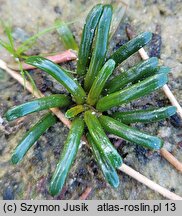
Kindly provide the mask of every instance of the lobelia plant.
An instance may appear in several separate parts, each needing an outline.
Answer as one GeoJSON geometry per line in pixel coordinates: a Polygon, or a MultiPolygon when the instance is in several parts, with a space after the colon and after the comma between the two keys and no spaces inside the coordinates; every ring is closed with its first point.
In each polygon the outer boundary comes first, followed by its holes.
{"type": "MultiPolygon", "coordinates": [[[[145,32],[139,35],[116,50],[110,57],[106,58],[108,44],[109,32],[112,16],[112,6],[108,5],[96,4],[87,16],[82,35],[81,43],[79,49],[76,76],[80,80],[80,84],[73,76],[70,72],[49,60],[39,56],[32,56],[27,59],[26,63],[34,66],[46,72],[53,77],[68,90],[71,96],[61,94],[57,94],[43,97],[12,108],[7,111],[5,115],[8,121],[27,115],[31,113],[55,107],[67,107],[65,117],[73,119],[71,127],[55,171],[52,177],[49,189],[52,196],[56,195],[61,191],[71,166],[76,156],[82,135],[85,134],[95,157],[106,180],[110,185],[116,188],[119,184],[119,179],[116,170],[122,163],[121,157],[110,141],[105,132],[114,134],[124,139],[155,151],[160,149],[163,145],[163,141],[159,138],[140,131],[129,126],[130,123],[141,122],[155,122],[169,117],[176,113],[176,107],[172,106],[161,108],[153,108],[145,110],[136,110],[121,112],[115,112],[110,115],[106,112],[113,107],[128,103],[143,96],[147,95],[160,88],[167,83],[167,76],[170,70],[168,67],[158,66],[158,59],[154,57],[144,61],[134,66],[130,69],[116,76],[108,81],[115,68],[119,65],[126,59],[150,41],[152,34],[149,32],[145,32]]],[[[20,162],[31,147],[45,131],[57,121],[56,117],[49,112],[35,125],[26,134],[15,149],[12,155],[12,161],[15,165],[20,162]]]]}

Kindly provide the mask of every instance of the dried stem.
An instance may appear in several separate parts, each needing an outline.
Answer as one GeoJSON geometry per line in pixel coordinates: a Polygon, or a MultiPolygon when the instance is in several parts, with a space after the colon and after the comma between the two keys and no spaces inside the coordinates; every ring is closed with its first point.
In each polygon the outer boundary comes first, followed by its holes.
{"type": "MultiPolygon", "coordinates": [[[[182,172],[182,163],[177,160],[171,153],[166,150],[167,149],[162,148],[160,151],[161,156],[162,156],[170,163],[179,171],[182,172]]],[[[170,101],[172,105],[176,106],[178,114],[179,114],[182,119],[182,109],[178,102],[171,91],[170,90],[166,83],[163,87],[163,91],[170,101]]],[[[129,39],[132,39],[135,35],[134,31],[132,27],[133,26],[128,25],[126,28],[127,35],[129,39]]],[[[145,60],[149,59],[149,57],[144,48],[142,48],[138,51],[142,59],[145,60]]]]}
{"type": "Polygon", "coordinates": [[[79,198],[79,200],[86,200],[90,193],[91,193],[92,189],[91,187],[87,187],[84,192],[83,192],[79,198]]]}
{"type": "Polygon", "coordinates": [[[165,149],[163,147],[160,151],[160,154],[173,165],[176,169],[182,173],[182,163],[181,163],[170,153],[165,149]]]}
{"type": "MultiPolygon", "coordinates": [[[[61,53],[59,53],[55,55],[50,56],[46,56],[46,58],[54,62],[55,63],[60,63],[72,60],[75,60],[77,57],[76,53],[72,50],[67,50],[61,53]]],[[[23,63],[22,65],[22,69],[25,70],[30,70],[35,68],[34,66],[26,64],[27,63],[23,63]]],[[[19,65],[11,65],[8,67],[14,70],[17,70],[18,72],[19,68],[20,70],[19,65]]]]}
{"type": "Polygon", "coordinates": [[[136,171],[125,164],[121,164],[123,165],[118,169],[120,170],[128,175],[132,177],[138,181],[144,184],[153,190],[159,193],[165,197],[172,200],[182,200],[182,197],[179,196],[171,192],[163,187],[152,181],[147,178],[138,172],[136,172],[136,171]]]}
{"type": "MultiPolygon", "coordinates": [[[[122,164],[122,165],[119,169],[123,172],[132,177],[138,181],[144,184],[153,190],[159,193],[165,197],[169,199],[176,200],[182,200],[182,197],[179,196],[173,193],[157,184],[146,177],[137,172],[130,167],[124,164],[122,164]]],[[[24,85],[24,81],[20,74],[13,70],[9,69],[4,61],[0,60],[0,68],[2,68],[4,70],[16,80],[23,86],[24,85]]],[[[51,109],[51,110],[60,120],[62,122],[70,129],[71,123],[64,115],[59,109],[55,108],[51,109]]],[[[29,92],[33,93],[34,92],[32,87],[30,83],[27,80],[26,82],[26,88],[29,92]]],[[[36,93],[34,93],[34,96],[39,98],[40,97],[45,96],[40,92],[36,93]]],[[[86,136],[83,136],[83,140],[88,143],[85,137],[86,136]]]]}
{"type": "Polygon", "coordinates": [[[167,84],[166,83],[163,87],[163,90],[165,94],[168,98],[173,106],[176,106],[177,110],[177,112],[181,118],[182,120],[182,108],[178,102],[169,88],[167,84]]]}

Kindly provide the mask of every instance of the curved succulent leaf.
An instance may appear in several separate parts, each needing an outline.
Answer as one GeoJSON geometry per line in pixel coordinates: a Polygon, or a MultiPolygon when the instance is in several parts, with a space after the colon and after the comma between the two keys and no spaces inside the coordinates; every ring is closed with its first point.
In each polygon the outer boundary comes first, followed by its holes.
{"type": "Polygon", "coordinates": [[[100,4],[96,4],[98,5],[94,6],[87,16],[82,35],[79,51],[78,55],[77,70],[77,74],[80,75],[84,75],[86,72],[89,65],[91,54],[91,50],[96,29],[97,26],[102,12],[103,10],[103,6],[100,4]]]}
{"type": "Polygon", "coordinates": [[[94,105],[97,101],[101,93],[108,78],[109,78],[113,71],[115,67],[115,63],[114,60],[111,59],[107,61],[99,72],[94,81],[88,95],[87,99],[87,103],[91,105],[94,105]]]}
{"type": "Polygon", "coordinates": [[[86,75],[84,85],[84,89],[87,91],[89,91],[95,78],[102,67],[105,61],[105,60],[107,49],[109,34],[110,25],[112,17],[112,9],[111,5],[106,5],[103,7],[103,11],[100,19],[99,22],[97,31],[95,41],[92,55],[91,60],[88,71],[86,75]]]}
{"type": "Polygon", "coordinates": [[[83,105],[78,105],[76,106],[75,106],[66,111],[65,116],[68,118],[72,118],[76,116],[80,113],[84,111],[85,109],[83,105]]]}
{"type": "Polygon", "coordinates": [[[106,180],[110,185],[116,188],[118,187],[119,183],[119,178],[115,169],[111,163],[108,157],[99,149],[97,145],[94,141],[90,134],[87,134],[87,138],[91,146],[92,150],[99,165],[106,180]]]}
{"type": "Polygon", "coordinates": [[[168,118],[176,113],[176,107],[172,106],[167,106],[169,107],[163,107],[158,109],[154,108],[156,109],[139,110],[135,110],[123,112],[116,112],[112,114],[112,117],[122,122],[123,123],[127,124],[139,122],[146,123],[159,121],[164,119],[168,118]]]}
{"type": "Polygon", "coordinates": [[[22,160],[24,156],[31,147],[39,138],[46,130],[56,123],[57,120],[55,116],[54,116],[50,113],[48,113],[29,130],[22,139],[18,145],[13,152],[11,160],[13,164],[16,164],[22,160]]]}
{"type": "Polygon", "coordinates": [[[31,113],[44,110],[55,107],[63,107],[68,106],[71,102],[70,98],[67,96],[59,94],[57,94],[55,95],[45,96],[45,97],[34,100],[14,107],[8,110],[5,114],[6,119],[9,121],[13,120],[17,118],[25,116],[31,113]]]}
{"type": "Polygon", "coordinates": [[[105,133],[103,129],[96,116],[93,112],[89,110],[84,113],[84,119],[89,131],[91,136],[96,144],[99,150],[100,151],[104,153],[109,159],[114,167],[118,167],[121,166],[122,162],[122,159],[120,155],[119,155],[117,151],[111,143],[105,133]]]}
{"type": "Polygon", "coordinates": [[[118,106],[125,103],[128,103],[133,100],[138,99],[138,98],[146,95],[160,88],[167,83],[167,75],[165,74],[158,74],[153,76],[152,76],[140,82],[135,84],[130,87],[126,88],[125,89],[108,95],[100,99],[97,104],[96,107],[97,110],[103,112],[101,111],[105,111],[115,106],[118,106]]]}
{"type": "Polygon", "coordinates": [[[58,194],[61,190],[64,184],[69,171],[72,164],[74,160],[77,153],[84,127],[84,123],[82,119],[80,118],[75,118],[75,119],[72,123],[71,127],[62,152],[58,163],[56,167],[56,169],[51,180],[50,186],[49,189],[51,194],[54,195],[58,194]]]}
{"type": "Polygon", "coordinates": [[[83,89],[77,81],[72,77],[70,73],[69,73],[58,65],[47,59],[39,56],[30,56],[26,61],[26,63],[34,66],[38,68],[43,70],[49,74],[53,77],[59,82],[71,93],[77,104],[81,104],[84,103],[86,94],[85,93],[83,89]]]}
{"type": "Polygon", "coordinates": [[[109,58],[113,59],[116,63],[116,67],[117,66],[120,64],[129,57],[136,52],[141,48],[147,44],[151,39],[152,37],[152,33],[150,32],[145,32],[141,34],[129,41],[125,44],[123,45],[114,52],[109,58]]]}
{"type": "Polygon", "coordinates": [[[163,66],[158,66],[156,70],[155,69],[154,74],[166,74],[166,76],[169,72],[170,74],[171,69],[169,67],[163,66]]]}
{"type": "Polygon", "coordinates": [[[112,118],[107,116],[101,115],[99,118],[99,122],[100,120],[101,124],[105,130],[122,138],[128,141],[133,142],[144,147],[148,148],[152,150],[159,150],[163,145],[163,141],[159,138],[158,137],[149,135],[145,133],[139,131],[120,122],[112,118]]]}
{"type": "Polygon", "coordinates": [[[155,72],[158,63],[158,59],[155,57],[151,58],[149,58],[149,59],[140,63],[135,66],[124,72],[123,72],[117,76],[116,76],[106,84],[105,88],[108,95],[109,94],[115,92],[122,89],[123,88],[128,84],[131,82],[133,82],[141,79],[147,76],[154,75],[154,70],[155,72]]]}

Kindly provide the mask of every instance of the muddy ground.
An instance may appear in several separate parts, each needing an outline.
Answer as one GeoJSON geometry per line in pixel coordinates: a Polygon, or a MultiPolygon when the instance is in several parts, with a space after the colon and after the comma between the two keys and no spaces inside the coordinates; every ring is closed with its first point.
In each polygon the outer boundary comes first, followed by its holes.
{"type": "MultiPolygon", "coordinates": [[[[121,185],[116,189],[111,188],[103,179],[102,175],[93,157],[90,149],[84,145],[80,148],[75,163],[73,165],[65,186],[59,196],[52,198],[48,192],[48,186],[52,174],[54,170],[66,137],[68,130],[63,124],[59,122],[48,130],[31,149],[22,162],[18,165],[12,165],[10,161],[11,153],[24,133],[38,120],[43,113],[33,114],[22,119],[8,123],[3,116],[7,109],[15,105],[20,104],[33,98],[26,90],[4,72],[0,69],[0,199],[78,199],[88,186],[93,188],[87,199],[164,199],[163,197],[149,189],[135,180],[118,171],[121,185]]],[[[129,3],[124,19],[114,36],[110,46],[111,51],[127,41],[125,30],[126,24],[131,24],[135,29],[137,33],[145,31],[150,31],[154,33],[153,42],[147,46],[148,53],[152,56],[159,56],[161,63],[172,68],[168,84],[179,101],[182,105],[182,43],[181,39],[182,33],[181,29],[182,17],[182,4],[180,0],[151,0],[147,1],[143,0],[136,0],[129,3]]],[[[100,1],[74,0],[70,1],[46,0],[0,0],[0,16],[2,20],[8,20],[12,23],[13,29],[13,35],[17,45],[37,32],[53,25],[55,18],[61,18],[67,22],[71,22],[70,26],[78,43],[79,43],[83,24],[86,15],[92,6],[100,1]]],[[[174,192],[182,197],[182,177],[170,164],[157,153],[153,153],[143,148],[127,142],[123,141],[119,145],[118,150],[123,158],[125,163],[154,181],[174,192]]],[[[165,140],[164,147],[170,151],[175,157],[182,161],[182,123],[177,115],[171,118],[158,123],[148,124],[136,124],[134,126],[140,129],[159,136],[165,140]]],[[[52,53],[63,51],[64,49],[56,32],[54,31],[41,37],[28,52],[28,54],[52,53]]],[[[47,76],[43,73],[32,71],[31,73],[41,91],[47,94],[52,93],[61,93],[65,90],[55,82],[51,77],[47,76]]],[[[161,90],[128,105],[132,108],[144,108],[147,106],[166,106],[170,104],[161,90]]],[[[13,58],[0,46],[0,57],[9,64],[13,64],[13,58]]],[[[140,60],[139,56],[136,54],[122,65],[122,68],[127,68],[140,60]]],[[[68,68],[75,69],[75,61],[61,65],[68,68]]],[[[2,27],[0,25],[0,38],[5,39],[2,27]]],[[[112,1],[116,6],[121,1],[112,1]]],[[[118,140],[112,139],[113,144],[118,140]]]]}

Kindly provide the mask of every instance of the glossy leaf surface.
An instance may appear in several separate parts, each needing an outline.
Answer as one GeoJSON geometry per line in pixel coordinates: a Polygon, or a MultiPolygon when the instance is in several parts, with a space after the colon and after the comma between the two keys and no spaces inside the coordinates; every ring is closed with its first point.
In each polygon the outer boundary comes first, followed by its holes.
{"type": "Polygon", "coordinates": [[[85,26],[84,24],[84,29],[83,29],[81,41],[79,49],[77,67],[77,74],[79,75],[85,75],[88,68],[92,51],[91,48],[92,48],[93,40],[95,33],[100,17],[103,10],[103,6],[100,4],[96,4],[98,5],[94,6],[87,16],[85,26]]]}
{"type": "Polygon", "coordinates": [[[167,78],[166,74],[158,74],[153,76],[152,76],[136,84],[132,85],[132,86],[108,95],[100,99],[97,104],[96,107],[97,110],[102,112],[107,110],[115,106],[118,106],[123,104],[128,103],[133,100],[137,99],[143,96],[147,95],[152,92],[162,87],[167,82],[167,78]]]}
{"type": "Polygon", "coordinates": [[[102,172],[106,180],[111,186],[115,187],[115,188],[119,186],[119,178],[115,169],[111,163],[108,157],[99,149],[97,145],[94,141],[90,134],[89,135],[88,133],[87,138],[97,161],[98,165],[99,165],[102,172]]]}
{"type": "Polygon", "coordinates": [[[61,155],[55,171],[51,180],[50,186],[49,188],[51,195],[55,196],[56,195],[60,192],[64,184],[69,171],[72,164],[76,156],[79,146],[82,134],[83,134],[84,124],[83,120],[80,118],[75,118],[75,119],[72,123],[71,128],[70,130],[67,138],[62,151],[61,150],[61,155]]]}
{"type": "Polygon", "coordinates": [[[170,74],[171,69],[169,67],[163,66],[158,66],[156,70],[153,72],[156,74],[166,74],[166,76],[169,72],[170,74]]]}
{"type": "Polygon", "coordinates": [[[84,114],[84,119],[89,131],[91,136],[93,139],[99,150],[100,151],[104,153],[109,159],[114,167],[117,167],[121,166],[122,162],[122,158],[121,157],[110,141],[106,135],[104,131],[95,114],[91,111],[86,111],[84,114]]]}
{"type": "Polygon", "coordinates": [[[131,82],[133,82],[139,80],[144,77],[152,75],[155,75],[153,74],[156,69],[158,63],[158,59],[155,57],[154,57],[140,63],[135,66],[124,72],[123,72],[117,76],[116,76],[105,85],[107,86],[105,86],[107,94],[109,94],[117,91],[122,89],[123,88],[128,84],[131,82]]]}
{"type": "Polygon", "coordinates": [[[114,52],[109,58],[113,59],[116,62],[116,66],[120,64],[129,57],[136,52],[141,48],[147,44],[151,39],[152,37],[152,33],[149,32],[145,32],[141,34],[129,41],[125,44],[123,45],[114,52]]]}
{"type": "Polygon", "coordinates": [[[34,66],[38,68],[43,70],[49,74],[53,77],[59,82],[71,93],[77,104],[81,104],[84,103],[86,94],[85,93],[83,89],[77,81],[72,77],[70,73],[69,73],[58,65],[47,59],[39,56],[30,56],[26,61],[26,63],[34,66]]]}
{"type": "Polygon", "coordinates": [[[163,145],[163,141],[159,138],[158,137],[149,135],[126,125],[112,118],[107,116],[102,115],[98,118],[105,130],[112,134],[114,134],[128,141],[133,142],[144,147],[148,148],[152,150],[159,150],[163,145]]]}
{"type": "Polygon", "coordinates": [[[176,107],[172,106],[167,106],[169,107],[163,107],[158,109],[154,108],[156,109],[139,110],[135,110],[123,112],[116,112],[112,114],[112,117],[122,122],[123,123],[127,124],[139,122],[146,123],[159,121],[164,119],[168,118],[176,113],[176,107]]]}
{"type": "Polygon", "coordinates": [[[31,147],[39,138],[48,128],[55,124],[57,120],[55,116],[54,116],[50,113],[46,115],[38,122],[27,132],[18,145],[13,152],[11,160],[13,164],[16,164],[22,160],[24,156],[31,147]]]}
{"type": "Polygon", "coordinates": [[[75,106],[66,111],[65,116],[68,118],[72,118],[76,116],[80,113],[84,111],[85,109],[83,105],[78,105],[76,106],[75,106]]]}
{"type": "Polygon", "coordinates": [[[59,94],[55,94],[57,95],[53,95],[47,96],[22,104],[18,106],[16,106],[8,110],[5,115],[7,120],[10,121],[20,117],[22,117],[34,112],[40,111],[55,107],[63,107],[68,106],[71,102],[70,98],[68,96],[59,94]]]}
{"type": "Polygon", "coordinates": [[[112,9],[111,5],[106,5],[103,7],[103,11],[101,17],[99,21],[98,27],[94,43],[93,54],[92,52],[91,60],[88,71],[86,75],[84,85],[84,89],[88,92],[90,89],[93,83],[95,78],[102,67],[105,61],[106,54],[107,50],[109,34],[110,25],[112,17],[112,9]]]}
{"type": "Polygon", "coordinates": [[[106,82],[112,73],[115,67],[115,62],[111,59],[107,61],[99,72],[93,83],[93,84],[89,92],[87,99],[87,103],[91,105],[95,105],[95,104],[99,98],[100,95],[104,87],[106,82]]]}

